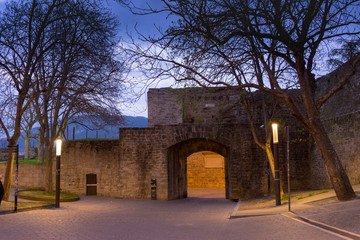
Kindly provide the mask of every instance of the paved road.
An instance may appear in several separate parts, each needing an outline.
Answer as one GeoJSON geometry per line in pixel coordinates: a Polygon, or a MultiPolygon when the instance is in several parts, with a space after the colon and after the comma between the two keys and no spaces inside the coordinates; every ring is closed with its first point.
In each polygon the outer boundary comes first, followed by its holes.
{"type": "Polygon", "coordinates": [[[70,203],[62,203],[60,209],[36,210],[14,214],[0,215],[0,240],[32,239],[30,240],[52,239],[80,240],[95,239],[200,239],[285,239],[341,239],[331,234],[304,224],[282,215],[263,216],[229,219],[230,215],[236,207],[236,203],[223,199],[210,199],[190,198],[182,200],[167,201],[131,200],[95,197],[83,197],[81,201],[70,203]]]}

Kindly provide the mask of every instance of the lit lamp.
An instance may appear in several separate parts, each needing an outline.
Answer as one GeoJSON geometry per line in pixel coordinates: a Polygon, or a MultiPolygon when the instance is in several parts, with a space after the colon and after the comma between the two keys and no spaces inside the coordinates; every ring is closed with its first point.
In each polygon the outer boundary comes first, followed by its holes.
{"type": "Polygon", "coordinates": [[[56,144],[56,192],[55,203],[55,207],[58,208],[60,207],[60,164],[61,152],[62,140],[59,136],[59,138],[57,138],[55,142],[56,144]]]}
{"type": "Polygon", "coordinates": [[[272,126],[273,139],[274,153],[274,169],[275,177],[274,175],[275,188],[276,202],[276,206],[281,205],[280,192],[280,183],[279,168],[278,149],[278,125],[277,123],[273,123],[272,126]]]}
{"type": "Polygon", "coordinates": [[[273,123],[272,125],[273,139],[273,143],[276,144],[278,143],[278,125],[277,123],[273,123]]]}

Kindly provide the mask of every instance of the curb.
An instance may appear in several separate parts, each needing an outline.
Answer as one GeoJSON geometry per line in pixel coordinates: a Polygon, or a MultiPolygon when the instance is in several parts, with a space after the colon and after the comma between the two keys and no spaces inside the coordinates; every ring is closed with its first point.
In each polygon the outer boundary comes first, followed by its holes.
{"type": "Polygon", "coordinates": [[[4,210],[0,211],[0,215],[13,214],[19,212],[24,212],[34,210],[44,209],[48,209],[55,208],[55,204],[47,204],[47,205],[32,207],[22,208],[17,210],[17,212],[16,212],[13,210],[4,210]]]}

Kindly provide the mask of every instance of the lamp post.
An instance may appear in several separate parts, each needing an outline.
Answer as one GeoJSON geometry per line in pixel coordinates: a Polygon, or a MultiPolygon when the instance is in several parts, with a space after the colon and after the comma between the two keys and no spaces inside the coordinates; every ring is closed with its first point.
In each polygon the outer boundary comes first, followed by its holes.
{"type": "Polygon", "coordinates": [[[55,142],[56,142],[56,194],[55,203],[55,207],[58,208],[60,207],[60,164],[61,152],[62,140],[61,138],[57,138],[55,142]]]}
{"type": "Polygon", "coordinates": [[[274,178],[275,186],[276,204],[276,206],[277,206],[281,205],[280,192],[280,183],[279,168],[278,149],[278,125],[277,123],[273,123],[272,126],[273,137],[274,155],[274,170],[275,174],[274,178]]]}
{"type": "Polygon", "coordinates": [[[290,190],[291,192],[290,183],[290,141],[289,130],[289,126],[286,126],[284,130],[284,133],[286,141],[286,149],[287,167],[288,188],[288,210],[290,213],[291,209],[291,195],[290,190]]]}

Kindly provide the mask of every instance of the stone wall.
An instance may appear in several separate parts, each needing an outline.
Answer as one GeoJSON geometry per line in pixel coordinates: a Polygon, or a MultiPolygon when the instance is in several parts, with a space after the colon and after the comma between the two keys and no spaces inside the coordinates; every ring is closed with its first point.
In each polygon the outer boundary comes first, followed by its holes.
{"type": "Polygon", "coordinates": [[[360,184],[360,119],[360,110],[359,112],[346,116],[333,119],[333,121],[328,122],[329,135],[331,140],[335,146],[337,152],[350,179],[351,183],[356,184],[360,184]]]}
{"type": "MultiPolygon", "coordinates": [[[[358,64],[356,68],[356,72],[343,87],[330,98],[324,105],[321,110],[323,115],[324,120],[329,120],[343,116],[347,116],[360,111],[360,64],[358,64]]],[[[316,94],[322,96],[328,91],[336,85],[343,75],[351,71],[350,66],[345,65],[327,75],[317,80],[317,90],[316,94]]]]}
{"type": "MultiPolygon", "coordinates": [[[[85,195],[87,187],[86,174],[96,174],[97,182],[97,195],[102,196],[126,198],[136,198],[151,199],[151,179],[157,179],[157,199],[166,200],[187,197],[187,178],[186,167],[189,163],[187,157],[194,153],[205,151],[216,152],[224,157],[224,164],[225,180],[222,176],[226,188],[227,198],[232,199],[244,199],[258,196],[267,193],[267,162],[264,151],[254,144],[248,125],[191,125],[161,126],[144,129],[120,129],[120,140],[68,141],[64,142],[61,160],[61,191],[85,195]]],[[[291,154],[292,164],[292,189],[306,187],[307,164],[302,147],[304,143],[293,142],[291,154]]],[[[19,187],[24,188],[45,188],[45,165],[33,164],[20,164],[19,177],[19,187]]],[[[286,169],[284,163],[284,144],[280,144],[281,173],[282,179],[286,182],[286,169]]],[[[6,163],[1,163],[0,170],[4,175],[6,163]]]]}
{"type": "MultiPolygon", "coordinates": [[[[36,157],[38,153],[37,154],[38,150],[38,149],[33,147],[29,147],[29,159],[32,159],[36,157]]],[[[8,154],[3,152],[6,149],[4,148],[0,148],[0,160],[7,160],[7,158],[8,154]]],[[[23,159],[24,157],[24,155],[19,155],[19,159],[23,159]]]]}
{"type": "MultiPolygon", "coordinates": [[[[24,164],[19,164],[19,173],[18,184],[19,188],[36,189],[45,188],[45,182],[46,166],[41,164],[30,164],[22,163],[24,164]]],[[[0,163],[0,172],[3,176],[3,180],[4,180],[6,167],[6,163],[0,163]]],[[[13,174],[12,181],[12,186],[15,186],[15,181],[16,165],[14,164],[13,174]]],[[[55,182],[55,177],[54,180],[55,182]]]]}
{"type": "MultiPolygon", "coordinates": [[[[210,92],[202,88],[185,88],[181,89],[163,88],[158,89],[149,89],[147,94],[148,98],[148,126],[151,127],[158,125],[195,124],[247,124],[248,121],[245,109],[240,100],[242,94],[238,90],[214,92],[210,92]]],[[[254,94],[253,99],[256,103],[254,104],[261,104],[261,92],[258,91],[254,94]]],[[[255,116],[255,119],[260,119],[260,116],[255,116]]]]}
{"type": "MultiPolygon", "coordinates": [[[[344,167],[352,184],[360,184],[360,133],[360,112],[338,117],[325,121],[325,125],[327,129],[329,136],[344,167]]],[[[325,167],[322,161],[318,150],[314,144],[312,151],[312,158],[311,185],[312,188],[324,188],[331,187],[331,185],[326,172],[325,167]]]]}
{"type": "Polygon", "coordinates": [[[224,161],[224,157],[218,154],[210,152],[198,152],[191,155],[187,158],[187,180],[189,188],[225,188],[225,176],[224,167],[225,169],[224,161]]]}
{"type": "MultiPolygon", "coordinates": [[[[323,120],[330,138],[347,173],[352,184],[360,184],[360,178],[360,97],[360,65],[358,64],[356,68],[356,74],[352,77],[350,79],[345,86],[327,101],[322,108],[323,120]]],[[[322,188],[331,187],[325,168],[315,144],[314,146],[313,144],[311,154],[312,154],[311,171],[311,177],[310,186],[313,188],[322,188]]],[[[317,80],[317,94],[322,95],[335,85],[344,74],[350,71],[349,66],[345,65],[344,66],[329,74],[317,80]]]]}
{"type": "MultiPolygon", "coordinates": [[[[207,141],[213,141],[226,143],[225,147],[230,149],[227,162],[229,198],[233,199],[246,198],[258,195],[265,191],[266,173],[264,162],[264,153],[251,141],[251,135],[246,126],[236,126],[236,131],[232,130],[234,126],[220,129],[214,127],[194,126],[181,126],[165,126],[143,129],[120,129],[120,140],[98,141],[67,141],[64,145],[61,164],[62,171],[61,184],[64,191],[82,194],[86,194],[86,174],[97,174],[97,195],[127,198],[143,198],[147,199],[151,198],[150,185],[151,179],[157,179],[157,198],[161,200],[179,198],[169,195],[169,162],[179,161],[175,164],[186,164],[185,160],[172,158],[169,149],[181,149],[183,154],[185,150],[190,153],[206,150],[213,150],[207,148],[207,141]],[[198,139],[197,149],[190,149],[186,143],[198,139]]],[[[171,177],[175,177],[173,182],[178,182],[175,175],[171,177]]],[[[182,170],[178,168],[179,174],[182,170]]]]}
{"type": "MultiPolygon", "coordinates": [[[[188,125],[184,124],[173,126],[159,126],[152,128],[140,129],[134,128],[120,129],[120,140],[79,141],[68,141],[64,144],[61,165],[61,187],[64,191],[82,194],[86,194],[86,174],[97,174],[97,195],[104,196],[126,198],[138,198],[151,199],[151,179],[157,179],[157,198],[163,200],[182,198],[187,196],[187,177],[186,173],[187,157],[194,153],[202,151],[212,151],[224,156],[225,166],[225,183],[228,199],[246,199],[267,193],[267,162],[264,151],[259,148],[254,142],[250,131],[247,125],[188,125]]],[[[296,173],[293,178],[297,180],[291,184],[300,188],[306,185],[307,167],[302,155],[298,154],[301,150],[294,142],[294,148],[298,147],[297,157],[292,152],[292,157],[297,159],[297,164],[292,166],[296,173]]],[[[282,159],[285,154],[281,154],[282,159]]]]}
{"type": "Polygon", "coordinates": [[[159,89],[149,89],[147,94],[148,104],[148,127],[153,127],[156,125],[174,125],[179,124],[183,122],[183,108],[182,110],[183,98],[175,94],[174,90],[170,88],[161,88],[159,89]]]}
{"type": "Polygon", "coordinates": [[[61,165],[62,169],[62,186],[66,191],[86,195],[86,174],[97,174],[97,195],[126,198],[150,198],[150,182],[152,178],[156,178],[158,186],[158,199],[167,199],[167,164],[165,155],[165,150],[162,150],[156,140],[163,135],[158,130],[152,129],[122,129],[120,132],[120,140],[78,141],[67,141],[64,145],[61,165]]]}
{"type": "MultiPolygon", "coordinates": [[[[233,124],[249,126],[247,115],[241,100],[242,94],[238,91],[234,90],[230,91],[221,91],[213,93],[201,88],[188,88],[180,89],[162,88],[160,89],[150,89],[148,93],[149,113],[149,126],[160,125],[180,124],[197,125],[210,125],[227,126],[233,124]],[[170,118],[170,116],[177,116],[170,118]]],[[[277,116],[281,125],[279,131],[286,125],[291,126],[291,145],[290,149],[291,157],[291,185],[292,189],[304,189],[309,188],[311,180],[309,176],[311,160],[309,135],[299,123],[294,118],[290,117],[288,109],[283,107],[277,111],[277,116]]],[[[253,100],[255,105],[255,109],[262,104],[261,98],[265,97],[266,102],[272,99],[258,91],[253,93],[253,100]]],[[[286,162],[281,162],[280,166],[282,183],[287,186],[287,174],[286,162]]],[[[261,111],[260,110],[254,118],[257,125],[263,125],[261,111]]],[[[285,159],[286,147],[280,146],[280,151],[281,159],[285,159]]],[[[299,94],[298,90],[290,90],[293,91],[292,95],[299,94]]],[[[254,141],[251,135],[245,141],[254,141]]],[[[283,138],[280,145],[285,143],[283,138]]]]}
{"type": "Polygon", "coordinates": [[[284,189],[287,189],[287,176],[286,145],[286,140],[284,137],[284,130],[283,126],[286,125],[290,126],[290,174],[291,190],[298,190],[311,189],[311,179],[309,173],[311,170],[311,162],[312,162],[310,153],[311,147],[312,142],[309,133],[305,129],[297,124],[293,123],[292,127],[289,122],[288,124],[284,124],[279,127],[279,166],[281,182],[284,189]]]}

